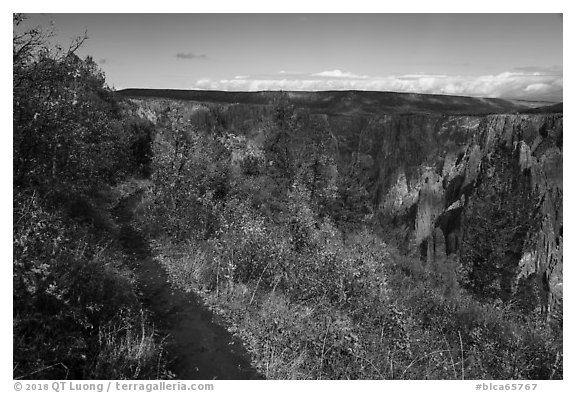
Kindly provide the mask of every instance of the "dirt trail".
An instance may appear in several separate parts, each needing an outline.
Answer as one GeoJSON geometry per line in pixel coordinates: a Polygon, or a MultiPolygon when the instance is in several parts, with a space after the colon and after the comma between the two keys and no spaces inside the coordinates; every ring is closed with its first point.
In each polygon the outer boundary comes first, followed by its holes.
{"type": "Polygon", "coordinates": [[[147,241],[132,225],[132,213],[140,198],[138,193],[123,200],[116,209],[115,214],[120,225],[120,240],[124,248],[131,257],[131,266],[137,275],[143,303],[153,315],[155,326],[159,328],[162,335],[167,335],[166,347],[170,370],[180,379],[264,379],[249,363],[249,356],[239,340],[228,332],[223,326],[222,320],[203,305],[201,299],[192,293],[187,293],[170,285],[167,274],[158,261],[152,257],[147,241]]]}

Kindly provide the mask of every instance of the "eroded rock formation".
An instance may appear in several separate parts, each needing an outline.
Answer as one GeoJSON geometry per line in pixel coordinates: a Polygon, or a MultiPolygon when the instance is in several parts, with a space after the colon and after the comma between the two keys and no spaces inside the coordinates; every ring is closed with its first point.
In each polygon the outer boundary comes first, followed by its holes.
{"type": "Polygon", "coordinates": [[[558,314],[562,295],[562,115],[491,115],[484,117],[466,117],[416,116],[382,119],[380,128],[372,132],[380,137],[382,142],[373,147],[375,182],[371,185],[378,207],[378,215],[402,215],[416,206],[412,240],[419,251],[423,260],[429,263],[441,261],[448,255],[457,254],[462,235],[462,218],[470,198],[475,198],[474,189],[478,183],[491,181],[490,167],[481,172],[482,165],[488,166],[488,160],[498,147],[503,147],[517,163],[517,176],[529,176],[532,192],[538,200],[536,225],[528,234],[522,246],[522,257],[518,259],[514,284],[534,276],[533,281],[547,293],[549,307],[558,314]]]}

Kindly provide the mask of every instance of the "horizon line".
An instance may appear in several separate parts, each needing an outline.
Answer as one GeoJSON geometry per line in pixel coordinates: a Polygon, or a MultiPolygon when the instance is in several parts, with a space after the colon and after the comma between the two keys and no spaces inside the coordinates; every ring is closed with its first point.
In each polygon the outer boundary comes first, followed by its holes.
{"type": "Polygon", "coordinates": [[[275,89],[263,90],[226,90],[210,89],[161,88],[139,87],[126,87],[128,88],[115,89],[114,92],[119,92],[127,90],[145,90],[168,91],[184,91],[207,92],[234,93],[277,93],[281,92],[292,93],[337,93],[348,92],[371,93],[399,94],[410,95],[435,96],[479,99],[515,101],[556,104],[563,103],[563,98],[557,101],[548,99],[544,100],[520,98],[504,97],[469,96],[437,93],[425,93],[398,91],[382,90],[339,89],[335,90],[291,90],[275,89]]]}

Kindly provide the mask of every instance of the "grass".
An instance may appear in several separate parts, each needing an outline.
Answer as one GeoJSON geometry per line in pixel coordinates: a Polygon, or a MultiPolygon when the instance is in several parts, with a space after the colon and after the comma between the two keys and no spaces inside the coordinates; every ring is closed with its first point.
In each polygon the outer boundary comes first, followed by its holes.
{"type": "Polygon", "coordinates": [[[141,324],[138,326],[121,319],[115,323],[109,323],[99,329],[98,338],[100,349],[91,377],[95,379],[138,379],[142,378],[161,379],[168,375],[163,368],[162,345],[158,345],[155,329],[143,314],[139,318],[141,324]]]}
{"type": "MultiPolygon", "coordinates": [[[[245,282],[226,281],[216,284],[210,254],[197,245],[180,248],[177,256],[168,253],[174,245],[155,248],[171,278],[180,287],[200,293],[208,304],[230,321],[230,330],[244,339],[258,369],[269,379],[543,379],[562,378],[562,343],[538,316],[525,316],[500,307],[484,304],[476,300],[458,286],[454,276],[449,276],[445,264],[442,272],[427,269],[419,261],[390,252],[381,260],[377,273],[386,277],[387,289],[377,296],[368,296],[365,288],[342,303],[324,296],[303,301],[291,296],[279,286],[259,286],[259,281],[245,282]]],[[[358,287],[364,284],[359,280],[353,284],[358,287]]]]}

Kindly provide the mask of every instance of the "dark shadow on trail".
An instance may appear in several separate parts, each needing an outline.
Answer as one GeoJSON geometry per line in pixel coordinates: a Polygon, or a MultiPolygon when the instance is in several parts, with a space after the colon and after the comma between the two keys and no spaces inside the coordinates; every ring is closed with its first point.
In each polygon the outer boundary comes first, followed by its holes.
{"type": "Polygon", "coordinates": [[[230,334],[222,325],[223,321],[206,307],[198,296],[192,293],[187,293],[170,285],[168,276],[158,261],[153,258],[146,238],[131,225],[132,211],[140,199],[139,195],[135,194],[121,201],[115,212],[121,227],[119,240],[130,258],[130,264],[137,277],[143,303],[153,315],[155,324],[162,334],[168,336],[165,346],[168,353],[170,370],[180,379],[264,379],[250,364],[249,356],[239,339],[230,334]]]}

